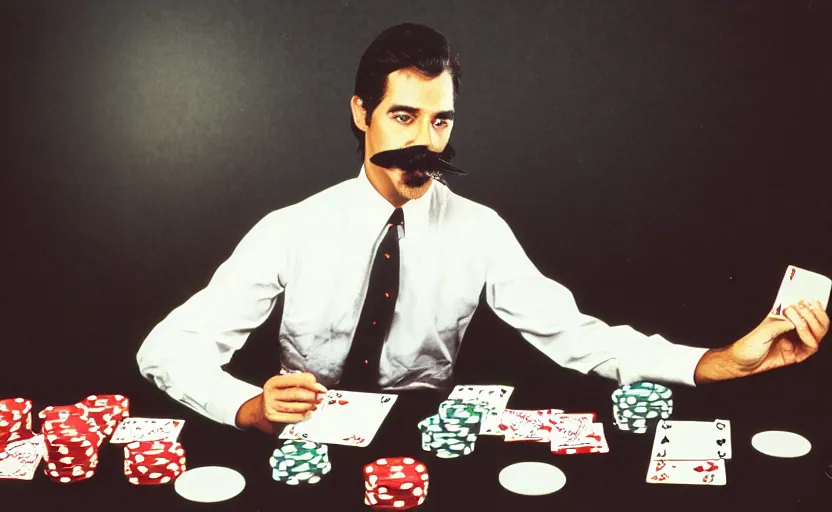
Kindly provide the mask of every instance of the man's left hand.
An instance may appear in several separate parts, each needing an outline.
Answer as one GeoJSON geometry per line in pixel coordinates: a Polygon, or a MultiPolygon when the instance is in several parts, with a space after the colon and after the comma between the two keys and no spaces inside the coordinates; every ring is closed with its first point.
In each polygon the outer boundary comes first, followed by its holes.
{"type": "Polygon", "coordinates": [[[748,376],[804,361],[818,351],[821,341],[829,330],[830,320],[820,301],[808,303],[802,301],[796,305],[787,307],[784,311],[785,319],[769,316],[748,334],[730,345],[720,349],[713,349],[706,352],[697,365],[694,375],[694,383],[699,384],[748,376]]]}
{"type": "Polygon", "coordinates": [[[829,330],[830,319],[819,301],[808,303],[802,301],[797,304],[787,307],[784,311],[785,320],[770,315],[748,334],[727,348],[726,354],[742,375],[750,375],[802,362],[818,351],[821,341],[829,330]]]}

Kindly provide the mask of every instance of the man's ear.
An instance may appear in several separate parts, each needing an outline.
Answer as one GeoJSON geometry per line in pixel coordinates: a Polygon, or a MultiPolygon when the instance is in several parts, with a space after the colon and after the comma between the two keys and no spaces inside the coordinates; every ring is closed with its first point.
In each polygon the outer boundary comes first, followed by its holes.
{"type": "Polygon", "coordinates": [[[363,101],[357,95],[353,95],[350,101],[350,105],[353,121],[355,124],[361,131],[366,132],[368,128],[366,122],[366,110],[363,105],[363,101]]]}

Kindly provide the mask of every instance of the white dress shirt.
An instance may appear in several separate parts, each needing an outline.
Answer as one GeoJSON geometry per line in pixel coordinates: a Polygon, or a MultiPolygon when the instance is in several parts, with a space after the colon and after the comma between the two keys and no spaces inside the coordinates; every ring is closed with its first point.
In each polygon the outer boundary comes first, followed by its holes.
{"type": "MultiPolygon", "coordinates": [[[[205,287],[173,311],[150,332],[136,356],[141,373],[169,395],[204,416],[233,426],[239,406],[260,393],[263,388],[234,378],[221,368],[245,343],[251,331],[267,320],[280,293],[286,294],[279,340],[282,369],[310,371],[326,387],[336,387],[362,310],[372,261],[394,207],[375,190],[362,167],[357,178],[346,180],[300,202],[269,213],[248,232],[205,287]]],[[[500,318],[518,330],[523,338],[560,366],[586,373],[592,371],[623,384],[645,379],[692,386],[695,366],[707,349],[674,344],[657,335],[647,336],[626,325],[612,326],[580,312],[569,289],[541,274],[527,256],[505,221],[492,209],[455,194],[446,186],[434,180],[424,196],[403,205],[404,229],[400,231],[400,287],[392,325],[381,355],[379,385],[386,391],[447,387],[451,382],[453,368],[464,335],[485,286],[487,303],[500,318]]]]}

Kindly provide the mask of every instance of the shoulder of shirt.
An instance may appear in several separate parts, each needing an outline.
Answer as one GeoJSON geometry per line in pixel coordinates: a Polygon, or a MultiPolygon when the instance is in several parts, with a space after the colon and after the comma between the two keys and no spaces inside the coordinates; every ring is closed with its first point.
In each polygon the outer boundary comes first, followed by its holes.
{"type": "Polygon", "coordinates": [[[302,219],[305,224],[318,218],[323,219],[331,218],[330,214],[334,211],[339,211],[342,204],[354,190],[357,178],[350,178],[337,183],[299,201],[274,210],[265,215],[261,222],[269,224],[279,222],[290,222],[302,219]]]}
{"type": "Polygon", "coordinates": [[[491,227],[495,223],[504,223],[504,221],[497,211],[488,206],[461,195],[453,191],[447,186],[438,182],[435,183],[436,189],[435,193],[439,203],[447,214],[452,217],[460,217],[465,220],[484,222],[491,227]]]}

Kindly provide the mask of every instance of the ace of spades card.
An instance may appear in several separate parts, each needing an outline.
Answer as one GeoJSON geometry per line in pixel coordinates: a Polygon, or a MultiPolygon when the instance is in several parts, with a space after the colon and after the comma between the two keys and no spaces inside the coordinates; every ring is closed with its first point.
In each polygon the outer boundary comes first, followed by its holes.
{"type": "Polygon", "coordinates": [[[306,419],[300,422],[286,426],[278,435],[278,439],[307,440],[324,444],[336,444],[361,447],[368,446],[395,403],[398,395],[334,390],[329,390],[324,397],[320,407],[306,419]]]}
{"type": "Polygon", "coordinates": [[[662,420],[657,424],[651,456],[652,460],[701,460],[730,459],[732,455],[731,434],[730,421],[717,419],[711,422],[701,421],[662,420]]]}

